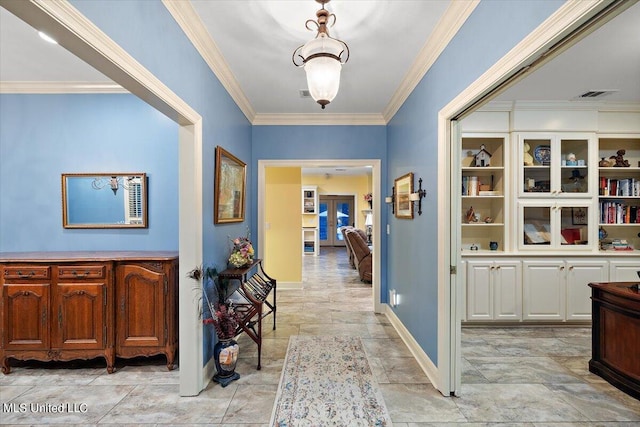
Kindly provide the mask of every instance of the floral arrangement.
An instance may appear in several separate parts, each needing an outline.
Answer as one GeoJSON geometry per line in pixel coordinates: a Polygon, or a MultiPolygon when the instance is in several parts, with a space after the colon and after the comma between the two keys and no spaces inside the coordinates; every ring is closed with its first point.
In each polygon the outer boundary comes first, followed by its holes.
{"type": "Polygon", "coordinates": [[[228,301],[229,293],[226,284],[221,282],[218,278],[217,269],[209,267],[204,269],[201,267],[197,267],[188,273],[188,277],[201,282],[199,287],[196,290],[200,292],[199,296],[206,305],[201,307],[200,312],[203,318],[203,324],[211,324],[215,327],[216,334],[219,340],[225,340],[233,338],[236,334],[239,318],[231,302],[228,301]],[[217,300],[209,297],[207,287],[205,283],[210,280],[215,286],[217,296],[217,300]]]}
{"type": "Polygon", "coordinates": [[[230,239],[232,246],[230,255],[228,260],[229,264],[233,265],[234,267],[238,268],[251,263],[253,260],[254,253],[254,249],[251,242],[249,238],[249,234],[243,237],[238,237],[232,240],[230,239]]]}
{"type": "Polygon", "coordinates": [[[370,192],[364,195],[364,199],[365,201],[370,202],[372,201],[372,193],[370,192]]]}

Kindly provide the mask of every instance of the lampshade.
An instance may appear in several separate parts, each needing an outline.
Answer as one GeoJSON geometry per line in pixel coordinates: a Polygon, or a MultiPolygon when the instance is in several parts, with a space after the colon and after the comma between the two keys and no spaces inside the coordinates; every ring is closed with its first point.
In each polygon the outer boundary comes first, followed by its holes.
{"type": "Polygon", "coordinates": [[[306,73],[308,88],[313,99],[323,107],[333,101],[338,92],[340,83],[341,64],[339,58],[342,48],[340,42],[328,37],[322,32],[318,37],[305,44],[301,51],[302,55],[307,59],[304,64],[304,68],[306,73]]]}
{"type": "Polygon", "coordinates": [[[294,50],[292,59],[295,66],[304,67],[309,91],[313,99],[321,105],[322,109],[334,99],[338,92],[340,83],[341,66],[349,60],[349,47],[342,41],[329,36],[327,25],[332,17],[335,24],[335,15],[329,13],[323,5],[330,0],[317,0],[324,7],[316,13],[318,21],[308,20],[305,27],[310,30],[309,24],[314,23],[317,28],[317,34],[315,38],[294,50]]]}
{"type": "Polygon", "coordinates": [[[373,224],[373,216],[371,213],[367,213],[365,219],[365,226],[372,226],[373,224]]]}
{"type": "Polygon", "coordinates": [[[409,196],[409,200],[412,201],[416,201],[420,200],[421,197],[419,193],[410,193],[409,196]]]}

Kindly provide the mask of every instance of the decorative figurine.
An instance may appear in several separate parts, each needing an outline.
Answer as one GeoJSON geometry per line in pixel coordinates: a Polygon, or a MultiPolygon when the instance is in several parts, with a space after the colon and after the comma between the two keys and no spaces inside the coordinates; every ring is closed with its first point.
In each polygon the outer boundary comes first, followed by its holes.
{"type": "Polygon", "coordinates": [[[475,166],[478,167],[486,167],[490,166],[490,159],[492,155],[487,151],[486,152],[485,146],[483,143],[480,147],[480,151],[474,156],[475,166]]]}
{"type": "Polygon", "coordinates": [[[472,206],[470,206],[470,207],[466,213],[466,218],[468,223],[477,222],[478,220],[476,216],[476,214],[472,206]]]}
{"type": "Polygon", "coordinates": [[[602,167],[611,167],[612,165],[612,163],[604,157],[602,157],[599,163],[599,166],[602,167]]]}
{"type": "Polygon", "coordinates": [[[530,147],[529,143],[524,143],[523,146],[524,151],[523,156],[523,160],[524,166],[532,166],[533,164],[533,156],[529,153],[530,147]]]}
{"type": "Polygon", "coordinates": [[[617,155],[615,156],[611,156],[610,159],[614,159],[615,161],[614,167],[630,167],[628,160],[625,160],[623,156],[626,154],[626,150],[622,149],[617,151],[617,155]]]}

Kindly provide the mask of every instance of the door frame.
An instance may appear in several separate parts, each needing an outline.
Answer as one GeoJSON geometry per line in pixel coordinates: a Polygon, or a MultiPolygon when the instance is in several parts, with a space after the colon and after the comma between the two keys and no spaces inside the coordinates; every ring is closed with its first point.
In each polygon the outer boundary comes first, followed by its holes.
{"type": "MultiPolygon", "coordinates": [[[[361,167],[372,166],[372,182],[373,212],[382,212],[382,201],[384,197],[381,192],[381,159],[321,159],[317,160],[299,159],[282,159],[280,160],[258,160],[257,206],[265,206],[266,182],[266,167],[335,167],[336,161],[345,167],[361,167]]],[[[384,307],[381,297],[381,281],[382,277],[381,268],[382,264],[381,257],[382,248],[380,244],[381,240],[381,215],[374,215],[373,236],[372,290],[375,313],[383,313],[384,307]]],[[[264,254],[265,230],[265,216],[264,209],[257,209],[257,216],[258,248],[258,253],[264,254]]],[[[354,197],[354,210],[358,212],[358,199],[354,197]]]]}
{"type": "Polygon", "coordinates": [[[451,215],[454,204],[450,198],[459,187],[455,185],[457,169],[449,160],[460,155],[459,141],[455,139],[457,132],[452,132],[452,122],[475,110],[490,99],[502,85],[514,83],[532,71],[637,2],[635,1],[617,3],[612,10],[606,11],[612,2],[605,0],[596,0],[588,2],[566,2],[474,82],[449,102],[438,114],[438,213],[438,263],[441,267],[438,271],[438,373],[436,388],[445,395],[460,395],[461,385],[461,313],[457,308],[463,303],[462,275],[451,273],[460,266],[460,241],[450,239],[456,236],[448,230],[461,228],[461,215],[451,215]],[[549,52],[553,46],[562,46],[557,51],[549,52]],[[560,43],[569,39],[568,43],[560,43]],[[597,16],[604,11],[603,16],[597,16]]]}
{"type": "Polygon", "coordinates": [[[20,1],[16,2],[3,2],[2,6],[28,24],[45,32],[55,38],[59,44],[133,94],[177,123],[179,152],[178,164],[179,184],[178,194],[179,210],[179,276],[178,318],[180,358],[179,383],[179,396],[195,396],[208,385],[210,376],[203,364],[203,336],[198,303],[193,297],[192,283],[188,283],[187,273],[193,265],[203,265],[203,223],[202,118],[199,113],[183,100],[68,2],[44,2],[20,1]]]}

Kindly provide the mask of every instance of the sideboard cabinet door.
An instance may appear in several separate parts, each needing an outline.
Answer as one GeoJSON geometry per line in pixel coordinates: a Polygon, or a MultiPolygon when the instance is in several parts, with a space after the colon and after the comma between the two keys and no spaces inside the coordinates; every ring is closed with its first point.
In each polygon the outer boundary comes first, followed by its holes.
{"type": "Polygon", "coordinates": [[[174,360],[177,343],[176,331],[175,276],[177,269],[177,262],[172,260],[163,262],[121,262],[116,268],[116,356],[125,358],[161,354],[166,354],[168,368],[173,369],[174,360]]]}
{"type": "Polygon", "coordinates": [[[107,290],[106,283],[59,283],[55,288],[52,307],[54,319],[51,324],[52,338],[52,346],[56,348],[70,350],[97,349],[106,348],[106,309],[107,302],[106,298],[107,290]]]}
{"type": "Polygon", "coordinates": [[[2,286],[3,334],[3,347],[7,350],[46,350],[50,348],[49,317],[49,302],[50,284],[44,283],[14,284],[7,280],[2,286]]]}

